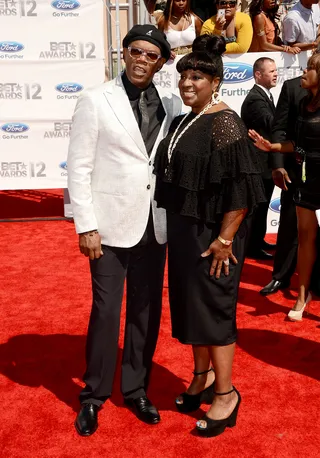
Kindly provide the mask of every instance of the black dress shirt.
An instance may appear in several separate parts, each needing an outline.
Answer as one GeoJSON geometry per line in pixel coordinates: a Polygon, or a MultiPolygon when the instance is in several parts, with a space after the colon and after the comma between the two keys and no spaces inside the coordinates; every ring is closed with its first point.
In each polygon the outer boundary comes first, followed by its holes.
{"type": "Polygon", "coordinates": [[[163,121],[165,117],[165,112],[161,101],[157,91],[153,83],[152,83],[145,89],[140,89],[130,82],[125,72],[122,74],[122,81],[130,102],[134,114],[141,132],[141,125],[142,117],[139,108],[139,99],[142,92],[145,91],[145,98],[147,106],[147,111],[149,120],[148,133],[145,144],[148,155],[150,156],[160,130],[163,121]]]}
{"type": "MultiPolygon", "coordinates": [[[[142,92],[145,91],[145,98],[147,106],[147,111],[149,119],[148,132],[145,140],[145,144],[148,155],[150,156],[158,135],[165,116],[165,112],[161,101],[157,91],[153,83],[151,83],[146,89],[140,89],[130,82],[125,72],[122,75],[122,81],[140,130],[141,132],[141,127],[142,117],[139,108],[139,99],[142,92]]],[[[155,239],[152,210],[150,205],[150,211],[146,229],[138,245],[145,245],[154,241],[155,239]]]]}

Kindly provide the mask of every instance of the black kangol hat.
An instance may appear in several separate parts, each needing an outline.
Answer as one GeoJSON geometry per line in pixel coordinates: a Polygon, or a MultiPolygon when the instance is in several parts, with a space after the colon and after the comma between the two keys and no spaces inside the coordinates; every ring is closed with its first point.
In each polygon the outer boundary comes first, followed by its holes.
{"type": "Polygon", "coordinates": [[[127,48],[131,42],[138,40],[142,40],[147,41],[155,45],[160,48],[162,56],[166,61],[170,58],[171,48],[165,34],[152,25],[144,24],[146,25],[136,25],[131,28],[123,40],[123,48],[127,48]]]}

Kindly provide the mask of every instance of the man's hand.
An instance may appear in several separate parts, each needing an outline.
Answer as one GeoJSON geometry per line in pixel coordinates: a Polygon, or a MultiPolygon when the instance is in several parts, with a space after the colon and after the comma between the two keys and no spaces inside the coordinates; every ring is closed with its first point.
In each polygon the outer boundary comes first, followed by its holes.
{"type": "Polygon", "coordinates": [[[209,247],[205,252],[201,254],[201,257],[206,257],[212,254],[213,256],[213,260],[210,269],[209,275],[213,277],[214,273],[217,280],[220,276],[222,268],[224,268],[224,273],[226,276],[229,275],[229,258],[235,264],[239,263],[236,258],[232,252],[232,244],[229,246],[224,245],[217,239],[211,243],[209,247]]]}
{"type": "Polygon", "coordinates": [[[101,238],[98,231],[91,231],[83,234],[79,234],[79,244],[80,252],[92,260],[100,258],[103,254],[101,247],[101,238]]]}
{"type": "Polygon", "coordinates": [[[286,170],[283,168],[272,169],[272,177],[275,185],[282,189],[283,190],[287,191],[288,189],[286,183],[291,183],[291,181],[286,170]]]}

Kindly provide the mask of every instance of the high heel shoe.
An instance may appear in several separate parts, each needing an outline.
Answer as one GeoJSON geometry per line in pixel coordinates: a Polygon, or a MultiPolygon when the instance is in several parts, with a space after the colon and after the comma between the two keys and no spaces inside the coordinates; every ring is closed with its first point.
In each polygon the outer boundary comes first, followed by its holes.
{"type": "Polygon", "coordinates": [[[199,434],[208,437],[214,437],[219,435],[223,433],[226,427],[235,427],[236,423],[238,412],[241,400],[241,395],[234,386],[229,392],[221,393],[213,393],[217,396],[222,396],[230,394],[234,391],[237,393],[238,399],[237,403],[234,409],[230,415],[225,419],[219,420],[215,420],[210,418],[206,415],[197,422],[196,427],[199,434]],[[202,425],[202,421],[206,421],[206,425],[204,428],[202,425]]]}
{"type": "Polygon", "coordinates": [[[309,304],[312,299],[312,296],[310,292],[309,292],[306,300],[303,306],[300,310],[296,310],[292,309],[289,311],[288,316],[289,320],[294,321],[300,321],[302,320],[302,316],[305,309],[308,310],[308,308],[309,304]]]}
{"type": "MultiPolygon", "coordinates": [[[[185,413],[196,411],[200,407],[201,403],[211,404],[213,402],[214,394],[214,381],[210,386],[196,394],[192,395],[185,392],[179,395],[182,397],[182,401],[180,404],[178,397],[175,401],[176,407],[180,412],[185,413]]],[[[201,372],[193,372],[194,376],[199,376],[212,371],[214,372],[213,368],[209,368],[211,369],[201,372]]]]}

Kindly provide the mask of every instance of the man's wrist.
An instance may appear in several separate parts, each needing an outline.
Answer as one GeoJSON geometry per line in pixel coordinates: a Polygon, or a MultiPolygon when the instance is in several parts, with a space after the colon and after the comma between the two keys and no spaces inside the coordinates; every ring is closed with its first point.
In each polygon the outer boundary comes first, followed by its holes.
{"type": "Polygon", "coordinates": [[[96,228],[95,230],[87,231],[88,232],[79,233],[79,235],[92,235],[90,236],[97,234],[98,234],[98,230],[96,228]]]}

